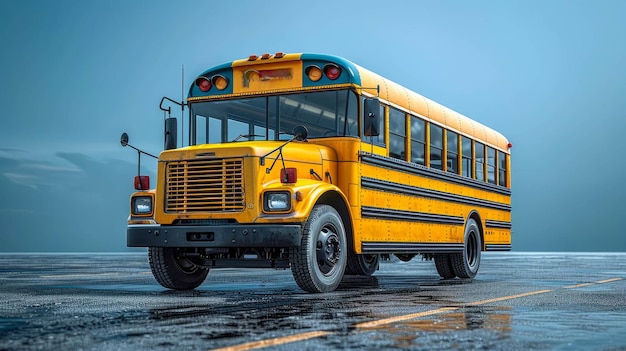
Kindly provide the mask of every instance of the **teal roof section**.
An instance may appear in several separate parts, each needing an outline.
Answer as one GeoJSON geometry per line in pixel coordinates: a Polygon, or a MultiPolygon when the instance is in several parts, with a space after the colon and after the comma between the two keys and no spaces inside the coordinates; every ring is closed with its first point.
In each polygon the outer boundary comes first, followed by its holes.
{"type": "Polygon", "coordinates": [[[361,83],[359,72],[355,64],[343,58],[336,56],[324,54],[303,53],[300,58],[303,63],[303,87],[311,87],[323,85],[339,84],[350,83],[360,85],[361,83]],[[305,79],[306,75],[305,70],[310,66],[314,64],[324,71],[324,67],[329,64],[335,64],[341,68],[341,74],[336,80],[331,80],[324,75],[319,81],[315,82],[305,79]]]}
{"type": "Polygon", "coordinates": [[[211,81],[213,77],[220,75],[227,79],[229,83],[233,81],[232,66],[232,62],[228,62],[211,68],[205,71],[201,74],[196,77],[189,88],[188,97],[220,95],[227,94],[231,94],[233,91],[233,84],[228,84],[227,88],[221,91],[214,88],[207,92],[202,92],[199,87],[195,85],[195,80],[201,77],[205,77],[211,81]]]}

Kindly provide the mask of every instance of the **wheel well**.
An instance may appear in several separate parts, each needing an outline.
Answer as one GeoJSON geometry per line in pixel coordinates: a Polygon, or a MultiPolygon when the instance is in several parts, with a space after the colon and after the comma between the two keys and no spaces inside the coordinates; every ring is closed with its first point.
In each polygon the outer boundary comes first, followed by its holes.
{"type": "Polygon", "coordinates": [[[485,251],[486,246],[484,238],[484,232],[481,219],[479,214],[477,211],[473,210],[469,213],[468,219],[474,219],[478,226],[481,238],[482,247],[482,251],[485,251]]]}
{"type": "Polygon", "coordinates": [[[334,191],[328,191],[321,196],[315,204],[324,204],[332,206],[340,215],[346,231],[346,235],[348,236],[348,242],[350,243],[350,247],[352,247],[353,239],[353,230],[351,218],[351,215],[347,206],[341,195],[334,191]]]}

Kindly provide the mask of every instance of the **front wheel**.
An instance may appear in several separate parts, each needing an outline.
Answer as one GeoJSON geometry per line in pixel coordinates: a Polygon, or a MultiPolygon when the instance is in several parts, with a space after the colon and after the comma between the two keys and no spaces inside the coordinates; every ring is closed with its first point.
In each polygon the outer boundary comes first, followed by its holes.
{"type": "Polygon", "coordinates": [[[194,289],[202,284],[208,275],[209,269],[196,266],[189,259],[182,257],[180,249],[175,248],[149,247],[148,258],[153,275],[159,284],[168,289],[183,290],[189,290],[194,289]]]}
{"type": "Polygon", "coordinates": [[[474,278],[478,272],[480,261],[482,246],[482,242],[478,226],[475,220],[470,218],[466,223],[464,239],[464,248],[462,253],[451,254],[450,259],[454,273],[460,278],[474,278]]]}
{"type": "Polygon", "coordinates": [[[345,271],[347,256],[347,245],[345,229],[341,218],[335,209],[328,205],[315,205],[304,227],[301,246],[290,249],[290,262],[292,273],[296,282],[303,290],[316,293],[333,291],[340,283],[345,271]]]}

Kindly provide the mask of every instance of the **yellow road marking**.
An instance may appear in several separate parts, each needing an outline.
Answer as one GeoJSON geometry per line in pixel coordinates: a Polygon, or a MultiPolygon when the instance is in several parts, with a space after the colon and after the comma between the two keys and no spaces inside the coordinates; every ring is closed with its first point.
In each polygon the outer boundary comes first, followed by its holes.
{"type": "Polygon", "coordinates": [[[215,349],[213,351],[242,351],[275,346],[293,342],[300,341],[323,336],[331,334],[331,332],[321,331],[313,331],[315,332],[310,332],[292,335],[289,336],[263,340],[241,344],[223,348],[215,349]]]}
{"type": "Polygon", "coordinates": [[[444,308],[416,313],[398,316],[384,319],[376,320],[368,322],[360,323],[355,325],[356,328],[361,329],[374,328],[383,325],[417,318],[430,315],[444,313],[460,309],[462,307],[446,307],[444,308]]]}
{"type": "MultiPolygon", "coordinates": [[[[433,310],[403,315],[355,324],[354,327],[361,330],[375,328],[384,325],[418,318],[426,316],[445,313],[457,310],[467,306],[474,306],[524,297],[552,292],[555,290],[540,290],[536,291],[501,297],[477,301],[462,305],[458,307],[446,307],[433,310]]],[[[277,338],[261,340],[217,349],[213,349],[213,351],[244,351],[280,345],[314,338],[333,334],[332,332],[324,331],[314,331],[277,338]]],[[[624,278],[613,278],[600,281],[563,287],[564,288],[572,288],[597,284],[602,284],[621,280],[624,278]]]]}
{"type": "Polygon", "coordinates": [[[502,297],[478,301],[466,304],[466,306],[473,306],[486,304],[488,303],[501,301],[513,299],[523,297],[551,292],[554,290],[540,290],[538,291],[530,292],[502,297]]]}
{"type": "Polygon", "coordinates": [[[588,283],[578,284],[576,285],[566,286],[563,288],[570,289],[589,286],[598,284],[602,284],[617,281],[624,279],[622,278],[610,278],[612,279],[608,279],[594,282],[588,283]]]}

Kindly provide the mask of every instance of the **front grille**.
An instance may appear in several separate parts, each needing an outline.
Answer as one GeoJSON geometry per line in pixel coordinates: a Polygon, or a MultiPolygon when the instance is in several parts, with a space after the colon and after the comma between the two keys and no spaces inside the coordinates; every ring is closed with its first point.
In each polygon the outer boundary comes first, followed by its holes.
{"type": "Polygon", "coordinates": [[[245,204],[243,165],[243,159],[239,158],[230,159],[211,159],[176,161],[167,162],[166,172],[165,211],[170,212],[219,212],[224,211],[231,212],[244,210],[245,204]]]}

